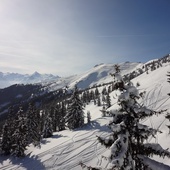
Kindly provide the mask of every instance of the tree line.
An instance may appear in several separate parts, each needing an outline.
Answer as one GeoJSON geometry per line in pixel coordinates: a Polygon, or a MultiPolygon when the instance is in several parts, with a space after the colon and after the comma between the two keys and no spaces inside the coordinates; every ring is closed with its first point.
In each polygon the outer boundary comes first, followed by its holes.
{"type": "Polygon", "coordinates": [[[26,147],[32,144],[35,146],[40,146],[42,138],[47,138],[52,136],[54,131],[55,132],[61,131],[67,129],[73,129],[78,128],[83,126],[86,118],[88,123],[90,122],[91,118],[90,111],[87,112],[86,117],[84,111],[84,107],[92,101],[98,106],[109,107],[111,106],[111,100],[109,94],[111,92],[110,87],[107,90],[105,86],[100,94],[98,89],[96,86],[95,90],[86,90],[80,93],[79,89],[75,86],[72,92],[72,95],[67,99],[61,101],[54,104],[48,105],[41,109],[37,109],[34,104],[30,104],[27,111],[24,111],[21,106],[16,114],[13,109],[14,108],[9,108],[9,112],[8,117],[3,126],[2,131],[0,144],[0,148],[1,154],[8,155],[13,155],[19,157],[23,157],[25,154],[26,147]]]}

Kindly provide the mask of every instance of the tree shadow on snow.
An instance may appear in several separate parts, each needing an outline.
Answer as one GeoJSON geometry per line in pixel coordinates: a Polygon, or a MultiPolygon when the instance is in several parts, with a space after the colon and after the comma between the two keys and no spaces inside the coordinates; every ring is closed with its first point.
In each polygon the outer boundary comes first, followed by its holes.
{"type": "Polygon", "coordinates": [[[41,140],[41,144],[43,144],[43,145],[51,142],[50,141],[50,140],[47,139],[55,138],[56,139],[62,137],[66,137],[61,135],[55,134],[54,135],[48,138],[44,138],[41,140]]]}
{"type": "MultiPolygon", "coordinates": [[[[65,137],[65,136],[57,134],[55,134],[50,138],[54,138],[57,139],[55,138],[65,137]]],[[[61,131],[60,130],[60,132],[61,132],[61,131]]]]}
{"type": "Polygon", "coordinates": [[[10,166],[13,166],[14,169],[18,169],[22,168],[30,170],[45,170],[45,166],[39,161],[37,156],[31,156],[31,158],[28,154],[26,157],[22,158],[17,158],[10,156],[11,157],[7,156],[2,156],[0,160],[1,165],[0,166],[1,166],[0,170],[1,168],[6,169],[8,169],[13,168],[10,166]],[[3,161],[7,161],[5,160],[9,160],[9,164],[3,166],[3,161]]]}
{"type": "Polygon", "coordinates": [[[94,129],[99,130],[105,132],[110,132],[111,131],[108,126],[107,124],[101,126],[100,123],[99,123],[96,121],[90,121],[92,122],[85,124],[83,127],[79,128],[73,130],[76,131],[87,130],[85,131],[96,130],[94,129]]]}
{"type": "Polygon", "coordinates": [[[1,155],[0,156],[0,168],[3,164],[3,162],[9,159],[9,156],[1,155]]]}

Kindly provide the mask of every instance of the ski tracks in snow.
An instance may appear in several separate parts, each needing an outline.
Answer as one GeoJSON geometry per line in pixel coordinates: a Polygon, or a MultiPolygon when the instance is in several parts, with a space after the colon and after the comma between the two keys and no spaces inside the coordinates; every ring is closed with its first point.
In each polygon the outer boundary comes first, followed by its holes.
{"type": "Polygon", "coordinates": [[[24,170],[26,169],[35,170],[79,170],[81,169],[80,165],[81,161],[83,163],[87,163],[93,160],[95,160],[96,165],[98,165],[100,161],[99,157],[102,153],[106,151],[107,149],[98,142],[97,137],[98,136],[102,136],[104,137],[108,135],[108,132],[104,131],[99,130],[101,129],[96,129],[94,130],[82,130],[75,132],[75,134],[71,137],[62,143],[58,144],[56,142],[56,146],[53,147],[48,149],[48,148],[43,152],[40,153],[35,156],[29,157],[25,159],[21,159],[15,160],[12,161],[12,164],[5,165],[2,167],[0,167],[0,170],[24,170]]]}
{"type": "Polygon", "coordinates": [[[94,131],[89,131],[85,132],[81,131],[77,132],[73,137],[64,144],[54,148],[50,149],[51,150],[47,153],[49,154],[49,152],[52,156],[48,159],[43,162],[44,165],[46,169],[55,170],[76,170],[80,169],[80,164],[81,162],[86,163],[90,161],[95,157],[97,160],[97,164],[99,163],[99,159],[98,155],[99,155],[105,151],[106,149],[105,147],[98,143],[96,135],[98,135],[100,133],[100,136],[104,136],[109,133],[105,132],[98,132],[100,131],[96,130],[94,131]]]}

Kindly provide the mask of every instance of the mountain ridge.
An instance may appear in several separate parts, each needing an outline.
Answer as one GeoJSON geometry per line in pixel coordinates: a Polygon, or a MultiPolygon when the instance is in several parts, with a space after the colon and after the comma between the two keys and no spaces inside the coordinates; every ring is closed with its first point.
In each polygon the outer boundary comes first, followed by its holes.
{"type": "Polygon", "coordinates": [[[8,87],[15,84],[29,84],[40,83],[42,82],[55,80],[59,78],[59,76],[55,76],[51,74],[41,74],[36,71],[32,74],[26,74],[14,73],[8,72],[6,73],[0,72],[0,89],[8,87]]]}
{"type": "MultiPolygon", "coordinates": [[[[20,84],[23,86],[17,86],[18,83],[11,78],[11,83],[13,83],[13,86],[9,86],[8,88],[0,89],[1,96],[6,95],[5,98],[2,98],[0,104],[0,115],[6,115],[3,113],[7,113],[8,109],[11,105],[15,105],[17,110],[17,106],[25,101],[27,106],[29,102],[33,101],[39,105],[46,104],[51,101],[55,99],[55,100],[59,100],[65,96],[69,95],[73,89],[75,85],[82,91],[91,88],[99,87],[108,84],[112,85],[113,78],[111,74],[115,72],[114,67],[115,64],[107,64],[101,63],[103,64],[98,64],[93,67],[85,72],[78,75],[68,76],[70,77],[64,77],[54,76],[50,74],[45,74],[43,75],[37,72],[35,72],[29,76],[27,75],[21,75],[17,73],[5,73],[4,77],[0,71],[0,78],[6,79],[5,76],[11,77],[11,74],[19,77],[18,79],[21,81],[20,76],[24,76],[24,80],[27,82],[24,86],[24,83],[20,84]],[[19,91],[16,93],[12,92],[12,98],[7,97],[11,95],[11,91],[15,91],[19,91]],[[27,91],[28,87],[30,90],[29,94],[27,91]],[[17,102],[13,102],[17,100],[17,102]]],[[[154,70],[160,67],[165,63],[170,61],[170,55],[166,56],[156,60],[152,60],[145,63],[137,62],[123,62],[118,64],[120,67],[121,73],[125,80],[129,81],[138,76],[144,73],[148,74],[149,70],[154,70]]],[[[4,81],[0,81],[0,83],[2,82],[4,81]]]]}

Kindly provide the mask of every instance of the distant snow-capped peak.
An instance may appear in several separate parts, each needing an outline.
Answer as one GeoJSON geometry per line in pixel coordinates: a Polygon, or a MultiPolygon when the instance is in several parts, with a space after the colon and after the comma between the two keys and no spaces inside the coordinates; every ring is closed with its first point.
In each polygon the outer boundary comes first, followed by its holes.
{"type": "Polygon", "coordinates": [[[11,73],[7,72],[7,73],[0,72],[0,88],[4,88],[14,84],[23,84],[34,83],[38,83],[48,81],[46,82],[50,81],[55,80],[59,78],[59,76],[55,76],[51,74],[41,74],[36,71],[34,73],[30,75],[31,74],[27,74],[11,73]]]}

